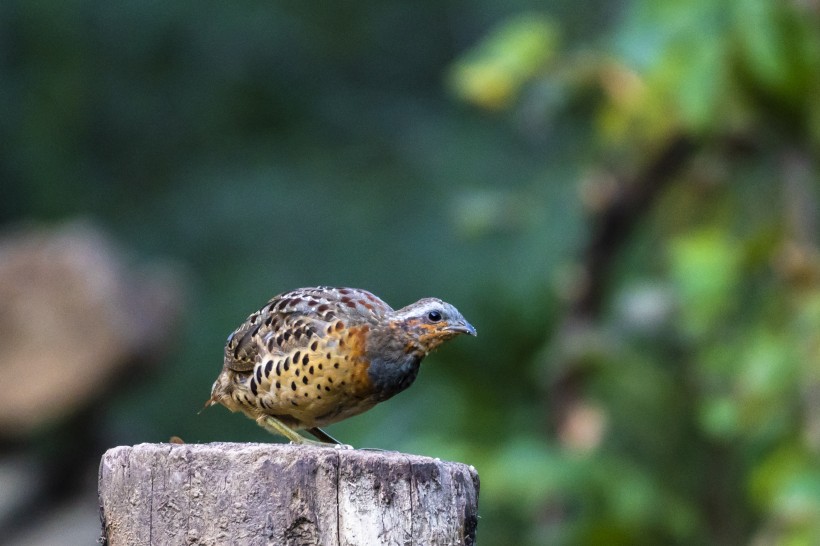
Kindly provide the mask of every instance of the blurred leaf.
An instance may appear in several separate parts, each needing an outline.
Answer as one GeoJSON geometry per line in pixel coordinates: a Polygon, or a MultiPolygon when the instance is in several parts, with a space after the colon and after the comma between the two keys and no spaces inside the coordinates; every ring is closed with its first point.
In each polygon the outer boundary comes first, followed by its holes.
{"type": "Polygon", "coordinates": [[[463,100],[491,110],[506,108],[517,98],[522,86],[538,73],[544,71],[555,54],[558,43],[558,28],[550,17],[538,14],[524,14],[509,19],[500,25],[454,65],[449,75],[450,86],[454,93],[463,100]]]}
{"type": "Polygon", "coordinates": [[[495,463],[483,469],[482,475],[486,482],[494,485],[487,493],[491,502],[500,502],[511,503],[519,509],[533,510],[552,495],[556,495],[565,490],[573,482],[572,469],[568,468],[563,458],[543,442],[528,438],[519,437],[510,440],[493,459],[495,463]]]}
{"type": "Polygon", "coordinates": [[[701,425],[706,432],[716,437],[723,438],[734,438],[740,429],[740,409],[735,400],[727,396],[717,398],[713,398],[705,401],[702,405],[700,416],[700,421],[701,425]]]}
{"type": "Polygon", "coordinates": [[[780,448],[765,459],[753,472],[750,479],[750,490],[753,500],[765,509],[770,510],[785,521],[801,523],[816,522],[820,514],[820,468],[812,457],[795,445],[789,445],[780,448]]]}
{"type": "Polygon", "coordinates": [[[817,32],[820,19],[817,13],[796,3],[790,6],[780,2],[753,0],[734,0],[734,20],[740,45],[740,61],[765,93],[780,100],[782,105],[800,103],[813,92],[817,92],[820,79],[817,69],[820,64],[820,37],[817,32]]]}
{"type": "Polygon", "coordinates": [[[738,378],[738,392],[740,396],[749,399],[769,399],[776,401],[779,397],[789,393],[791,387],[795,382],[799,368],[799,363],[789,345],[788,340],[780,338],[766,332],[761,332],[756,334],[752,333],[747,339],[745,354],[739,355],[738,378]]]}
{"type": "Polygon", "coordinates": [[[674,281],[681,310],[682,328],[693,336],[698,337],[715,333],[715,329],[720,329],[732,308],[742,273],[740,266],[740,251],[738,246],[717,230],[708,229],[703,231],[690,233],[671,241],[669,251],[671,276],[674,281]]]}

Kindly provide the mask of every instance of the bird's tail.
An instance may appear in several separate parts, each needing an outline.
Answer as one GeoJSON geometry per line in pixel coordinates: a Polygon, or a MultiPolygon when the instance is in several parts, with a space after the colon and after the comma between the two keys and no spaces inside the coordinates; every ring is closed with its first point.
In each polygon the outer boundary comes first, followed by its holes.
{"type": "Polygon", "coordinates": [[[197,414],[201,414],[204,410],[213,405],[217,404],[219,402],[218,401],[213,394],[205,403],[203,407],[197,412],[197,414]]]}

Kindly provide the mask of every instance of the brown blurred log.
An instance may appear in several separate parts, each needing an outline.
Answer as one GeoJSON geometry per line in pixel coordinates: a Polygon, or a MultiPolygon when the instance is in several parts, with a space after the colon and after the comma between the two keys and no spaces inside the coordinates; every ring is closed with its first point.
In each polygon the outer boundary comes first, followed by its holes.
{"type": "Polygon", "coordinates": [[[99,491],[104,545],[121,546],[180,544],[305,545],[474,545],[477,520],[478,476],[474,468],[462,464],[395,452],[380,452],[291,445],[214,443],[210,444],[145,444],[112,448],[103,455],[99,476],[99,491]]]}
{"type": "Polygon", "coordinates": [[[66,419],[98,406],[120,388],[120,382],[133,383],[134,374],[149,370],[155,364],[178,332],[177,324],[183,313],[184,279],[178,267],[168,263],[136,263],[125,249],[93,222],[79,220],[51,227],[31,225],[0,230],[0,384],[5,386],[0,401],[0,440],[24,439],[49,424],[65,423],[66,419]]]}

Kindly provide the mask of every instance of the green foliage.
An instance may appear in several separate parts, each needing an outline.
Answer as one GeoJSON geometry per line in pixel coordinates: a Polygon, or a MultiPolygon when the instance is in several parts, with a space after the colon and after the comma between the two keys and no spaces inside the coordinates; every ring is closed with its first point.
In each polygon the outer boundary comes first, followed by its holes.
{"type": "Polygon", "coordinates": [[[706,336],[720,327],[725,315],[737,297],[735,291],[740,279],[740,258],[737,245],[724,239],[724,233],[715,231],[703,233],[691,232],[670,242],[670,273],[677,301],[682,302],[680,313],[680,327],[683,332],[695,337],[706,336]]]}
{"type": "Polygon", "coordinates": [[[472,51],[464,55],[451,72],[451,85],[455,93],[463,99],[485,108],[496,109],[508,106],[510,101],[519,93],[522,85],[540,73],[554,56],[557,43],[557,30],[551,19],[535,14],[517,16],[506,21],[472,51]]]}
{"type": "MultiPolygon", "coordinates": [[[[541,100],[547,121],[581,100],[595,142],[614,175],[597,177],[585,187],[591,217],[617,202],[619,191],[646,191],[630,180],[682,135],[698,143],[688,168],[673,179],[638,231],[618,244],[615,281],[607,270],[594,271],[590,281],[611,284],[603,297],[614,302],[611,311],[585,316],[584,334],[563,330],[549,341],[543,365],[549,369],[546,396],[569,396],[566,407],[558,407],[556,436],[542,454],[542,505],[562,515],[548,517],[533,542],[549,538],[551,543],[732,543],[743,542],[811,544],[820,536],[818,513],[818,338],[817,303],[820,293],[817,240],[820,67],[820,11],[807,4],[759,0],[719,2],[696,0],[685,2],[630,2],[610,32],[591,47],[586,43],[544,47],[542,65],[502,103],[513,111],[534,112],[533,101],[541,100]],[[581,448],[597,469],[622,470],[577,473],[577,462],[567,455],[581,448]],[[597,419],[604,424],[588,443],[578,443],[576,433],[597,419]],[[569,489],[555,488],[552,473],[571,477],[569,489]],[[562,100],[537,95],[536,89],[556,89],[562,100]],[[575,395],[560,394],[565,384],[578,391],[575,395]]],[[[652,171],[660,185],[666,172],[652,171]]],[[[481,107],[498,108],[467,97],[481,107]]]]}

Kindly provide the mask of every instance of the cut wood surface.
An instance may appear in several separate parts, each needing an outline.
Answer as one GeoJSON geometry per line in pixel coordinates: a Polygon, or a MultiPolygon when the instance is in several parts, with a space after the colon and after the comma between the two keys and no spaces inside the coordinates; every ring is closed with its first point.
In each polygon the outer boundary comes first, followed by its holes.
{"type": "Polygon", "coordinates": [[[396,452],[368,451],[276,444],[213,443],[209,444],[144,444],[112,448],[105,453],[100,464],[99,488],[103,541],[110,546],[169,545],[403,545],[474,545],[477,520],[478,476],[474,468],[467,465],[396,452]]]}

